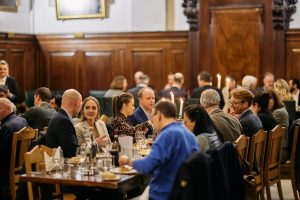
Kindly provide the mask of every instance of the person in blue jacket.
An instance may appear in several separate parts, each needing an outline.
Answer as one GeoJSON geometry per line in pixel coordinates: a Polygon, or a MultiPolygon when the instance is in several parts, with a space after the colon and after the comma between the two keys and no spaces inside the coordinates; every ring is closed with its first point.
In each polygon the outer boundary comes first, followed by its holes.
{"type": "Polygon", "coordinates": [[[151,121],[154,127],[159,133],[152,147],[150,154],[142,159],[131,161],[126,155],[120,156],[119,163],[121,166],[126,164],[131,165],[140,173],[151,175],[149,195],[150,199],[161,200],[166,200],[170,195],[177,171],[183,161],[187,159],[191,154],[199,149],[199,145],[193,133],[186,129],[181,122],[176,121],[176,106],[168,100],[161,100],[155,105],[154,112],[151,117],[151,121]]]}

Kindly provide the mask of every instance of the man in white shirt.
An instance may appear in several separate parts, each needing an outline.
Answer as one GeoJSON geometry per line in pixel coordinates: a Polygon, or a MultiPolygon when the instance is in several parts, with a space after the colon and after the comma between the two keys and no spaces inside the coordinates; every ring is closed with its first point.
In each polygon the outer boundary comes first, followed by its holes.
{"type": "Polygon", "coordinates": [[[0,85],[5,85],[7,86],[9,90],[8,91],[8,97],[13,103],[17,103],[18,102],[19,90],[16,81],[13,77],[9,76],[9,67],[8,63],[4,60],[0,60],[0,85]]]}

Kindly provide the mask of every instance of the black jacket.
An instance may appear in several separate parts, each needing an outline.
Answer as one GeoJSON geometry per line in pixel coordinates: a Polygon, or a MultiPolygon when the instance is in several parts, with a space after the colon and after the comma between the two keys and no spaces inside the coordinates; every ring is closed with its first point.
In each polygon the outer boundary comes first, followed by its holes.
{"type": "Polygon", "coordinates": [[[16,114],[15,113],[11,113],[11,114],[1,121],[2,123],[0,127],[0,158],[1,162],[0,167],[0,186],[7,185],[5,186],[9,185],[9,173],[10,163],[11,151],[12,139],[13,133],[18,131],[27,126],[27,124],[26,120],[20,117],[16,116],[16,114]]]}
{"type": "Polygon", "coordinates": [[[244,200],[244,190],[242,170],[239,161],[236,149],[232,143],[226,142],[220,147],[207,153],[203,153],[197,152],[193,154],[185,161],[184,161],[179,170],[174,184],[170,199],[175,200],[189,200],[194,199],[217,200],[244,200]]]}
{"type": "Polygon", "coordinates": [[[70,120],[66,112],[62,109],[60,109],[55,116],[50,122],[47,130],[46,137],[46,145],[52,148],[57,148],[59,145],[62,149],[64,154],[64,157],[69,158],[76,156],[76,152],[78,145],[79,147],[78,142],[74,126],[72,122],[70,120]]]}
{"type": "Polygon", "coordinates": [[[213,89],[217,91],[220,96],[220,106],[219,104],[220,109],[224,109],[223,108],[225,104],[223,95],[221,90],[217,88],[210,85],[206,85],[198,88],[193,89],[191,94],[191,98],[200,98],[203,91],[209,89],[213,89]]]}
{"type": "Polygon", "coordinates": [[[18,103],[20,94],[19,95],[19,90],[16,80],[12,77],[8,76],[6,80],[5,84],[8,88],[11,94],[12,92],[13,96],[10,100],[15,104],[18,103]]]}
{"type": "Polygon", "coordinates": [[[22,113],[21,117],[25,118],[29,126],[35,129],[43,130],[44,127],[47,127],[51,119],[55,116],[56,112],[55,110],[51,108],[49,103],[44,102],[38,107],[33,107],[28,110],[23,114],[22,113]]]}

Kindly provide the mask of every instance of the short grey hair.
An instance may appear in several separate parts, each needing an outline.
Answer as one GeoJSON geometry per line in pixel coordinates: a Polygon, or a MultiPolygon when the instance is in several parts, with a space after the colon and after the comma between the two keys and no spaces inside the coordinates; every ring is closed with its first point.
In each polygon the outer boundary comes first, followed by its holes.
{"type": "Polygon", "coordinates": [[[204,90],[201,95],[200,100],[200,104],[205,107],[216,106],[216,105],[219,106],[221,99],[219,94],[216,90],[212,89],[206,89],[208,90],[204,90]]]}
{"type": "Polygon", "coordinates": [[[251,86],[251,85],[255,86],[257,83],[257,78],[253,76],[249,75],[247,75],[243,77],[242,82],[242,87],[247,88],[245,89],[249,89],[251,86]]]}

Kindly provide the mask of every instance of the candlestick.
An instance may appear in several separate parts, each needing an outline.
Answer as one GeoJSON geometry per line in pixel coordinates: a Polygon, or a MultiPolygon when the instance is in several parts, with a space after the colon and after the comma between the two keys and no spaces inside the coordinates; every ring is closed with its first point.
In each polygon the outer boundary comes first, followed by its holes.
{"type": "Polygon", "coordinates": [[[219,74],[217,74],[217,88],[221,89],[221,75],[219,74]]]}
{"type": "Polygon", "coordinates": [[[171,100],[172,103],[174,104],[175,103],[174,96],[173,92],[170,92],[171,100]]]}
{"type": "Polygon", "coordinates": [[[179,118],[182,118],[183,116],[183,100],[184,99],[180,98],[180,105],[179,114],[179,118]]]}

